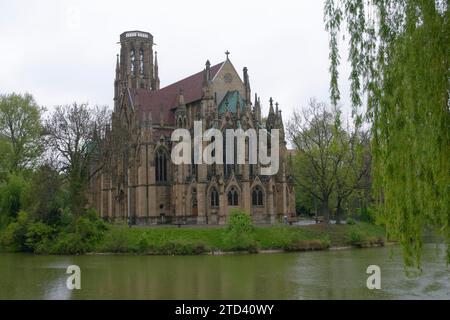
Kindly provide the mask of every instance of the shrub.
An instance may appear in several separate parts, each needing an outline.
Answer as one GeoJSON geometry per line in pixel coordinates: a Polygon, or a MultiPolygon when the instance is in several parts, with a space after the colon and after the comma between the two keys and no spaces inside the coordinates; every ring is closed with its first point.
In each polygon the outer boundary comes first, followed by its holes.
{"type": "Polygon", "coordinates": [[[91,220],[87,217],[79,217],[75,223],[75,232],[81,235],[81,237],[93,245],[97,243],[98,241],[102,239],[104,231],[107,229],[106,224],[102,220],[98,219],[91,220]]]}
{"type": "Polygon", "coordinates": [[[367,207],[364,207],[359,210],[359,220],[363,222],[374,223],[375,221],[376,213],[375,209],[371,206],[367,207]]]}
{"type": "Polygon", "coordinates": [[[348,236],[348,240],[349,244],[357,246],[362,246],[364,241],[364,236],[362,232],[359,229],[353,228],[349,231],[348,236]]]}
{"type": "Polygon", "coordinates": [[[90,249],[82,238],[80,234],[76,233],[62,233],[56,238],[55,242],[50,251],[50,253],[55,254],[82,254],[86,252],[90,249]]]}
{"type": "Polygon", "coordinates": [[[56,231],[53,227],[47,225],[41,222],[31,223],[25,235],[26,237],[25,244],[27,248],[36,253],[47,253],[52,250],[50,247],[51,241],[56,231]]]}
{"type": "Polygon", "coordinates": [[[51,250],[52,253],[59,254],[82,254],[94,250],[98,244],[104,237],[104,233],[107,229],[107,225],[92,211],[88,211],[81,216],[75,217],[69,212],[71,211],[64,210],[67,220],[69,224],[62,228],[51,250]]]}
{"type": "Polygon", "coordinates": [[[353,218],[349,217],[346,219],[346,224],[349,225],[355,225],[356,223],[356,222],[353,218]]]}
{"type": "Polygon", "coordinates": [[[255,239],[255,231],[253,223],[251,219],[250,215],[242,211],[235,210],[230,213],[228,222],[227,227],[224,234],[224,239],[225,247],[230,250],[247,250],[251,252],[256,252],[258,248],[257,243],[255,239]]]}
{"type": "Polygon", "coordinates": [[[1,245],[6,249],[10,251],[27,251],[28,249],[25,244],[26,238],[26,234],[28,230],[29,222],[28,214],[24,211],[20,211],[18,214],[17,220],[9,224],[2,233],[0,241],[1,245]]]}

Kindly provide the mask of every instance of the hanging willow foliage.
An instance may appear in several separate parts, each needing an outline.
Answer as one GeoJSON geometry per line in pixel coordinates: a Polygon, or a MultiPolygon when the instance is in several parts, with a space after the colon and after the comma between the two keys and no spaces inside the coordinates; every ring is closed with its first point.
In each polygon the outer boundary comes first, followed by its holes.
{"type": "Polygon", "coordinates": [[[447,262],[450,263],[450,232],[449,228],[450,212],[450,104],[449,96],[450,86],[450,38],[448,0],[325,0],[325,26],[329,34],[331,80],[330,85],[331,102],[336,105],[340,98],[338,84],[340,56],[338,50],[340,32],[348,37],[352,107],[357,124],[365,120],[371,123],[373,134],[373,160],[374,192],[379,203],[380,215],[386,225],[388,236],[397,239],[403,247],[405,265],[420,268],[423,230],[432,228],[445,238],[447,262]]]}

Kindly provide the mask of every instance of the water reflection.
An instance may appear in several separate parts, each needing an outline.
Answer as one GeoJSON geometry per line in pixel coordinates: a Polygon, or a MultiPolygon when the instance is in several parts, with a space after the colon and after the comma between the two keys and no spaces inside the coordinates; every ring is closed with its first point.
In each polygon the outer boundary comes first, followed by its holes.
{"type": "Polygon", "coordinates": [[[405,277],[399,250],[395,247],[393,254],[394,258],[390,260],[389,248],[278,254],[214,256],[75,256],[68,257],[56,256],[36,256],[24,254],[0,254],[0,299],[393,299],[425,299],[429,298],[450,299],[450,273],[444,262],[442,254],[436,254],[433,246],[426,246],[424,254],[424,273],[418,278],[409,279],[405,277]],[[367,290],[366,286],[366,267],[372,264],[381,266],[382,290],[367,290]],[[72,264],[80,265],[82,290],[67,291],[65,284],[67,277],[66,268],[72,264]]]}

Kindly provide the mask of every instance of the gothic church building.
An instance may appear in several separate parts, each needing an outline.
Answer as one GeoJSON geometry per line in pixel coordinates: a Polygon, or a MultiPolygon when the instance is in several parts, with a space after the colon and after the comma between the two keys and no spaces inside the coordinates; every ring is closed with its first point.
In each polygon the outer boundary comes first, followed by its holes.
{"type": "MultiPolygon", "coordinates": [[[[160,89],[157,53],[153,51],[153,37],[150,33],[139,31],[127,31],[120,35],[120,55],[117,59],[114,87],[114,108],[110,125],[106,130],[104,141],[109,145],[100,170],[91,183],[90,202],[103,218],[110,220],[123,219],[133,224],[189,223],[200,224],[225,224],[231,209],[238,208],[249,213],[256,223],[274,223],[286,216],[295,215],[295,195],[290,171],[281,111],[277,103],[270,99],[268,116],[264,119],[261,114],[261,102],[256,93],[252,102],[248,70],[243,67],[242,80],[226,53],[226,60],[212,66],[208,60],[201,71],[160,89]],[[221,165],[193,164],[174,165],[171,160],[172,147],[171,134],[176,128],[189,129],[193,138],[194,121],[203,120],[203,131],[213,127],[222,130],[233,128],[264,130],[280,129],[279,173],[272,176],[261,175],[259,164],[248,164],[248,154],[246,154],[246,164],[221,165]]],[[[93,167],[101,167],[98,162],[93,167]]]]}

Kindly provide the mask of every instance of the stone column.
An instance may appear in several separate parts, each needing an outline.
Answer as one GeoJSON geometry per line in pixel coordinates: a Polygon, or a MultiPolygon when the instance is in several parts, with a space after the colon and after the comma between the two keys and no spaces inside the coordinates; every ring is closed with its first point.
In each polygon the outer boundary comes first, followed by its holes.
{"type": "Polygon", "coordinates": [[[267,214],[269,215],[270,219],[270,223],[274,223],[275,221],[275,216],[276,216],[274,208],[274,200],[273,198],[277,195],[275,194],[274,194],[272,189],[269,183],[269,187],[267,191],[267,214]]]}
{"type": "Polygon", "coordinates": [[[206,209],[205,205],[206,201],[206,184],[202,183],[198,184],[197,193],[197,208],[198,212],[197,223],[200,224],[205,224],[206,222],[206,209]]]}

